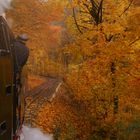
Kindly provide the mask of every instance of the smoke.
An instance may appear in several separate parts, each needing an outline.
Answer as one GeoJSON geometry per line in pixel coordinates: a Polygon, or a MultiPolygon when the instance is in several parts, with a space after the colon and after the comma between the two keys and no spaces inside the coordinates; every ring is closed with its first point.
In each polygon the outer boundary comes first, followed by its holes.
{"type": "Polygon", "coordinates": [[[4,14],[6,10],[6,9],[10,8],[10,5],[12,0],[0,0],[0,15],[4,15],[4,14]]]}
{"type": "Polygon", "coordinates": [[[50,135],[46,134],[46,135],[42,133],[39,129],[35,128],[28,128],[30,127],[23,126],[23,130],[22,131],[23,133],[21,135],[21,140],[53,140],[53,139],[52,135],[50,135]]]}

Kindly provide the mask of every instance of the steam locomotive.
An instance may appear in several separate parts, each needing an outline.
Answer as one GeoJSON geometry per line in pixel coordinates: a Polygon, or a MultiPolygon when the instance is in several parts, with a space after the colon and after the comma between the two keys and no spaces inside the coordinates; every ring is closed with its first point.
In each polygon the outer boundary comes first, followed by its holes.
{"type": "Polygon", "coordinates": [[[24,118],[24,105],[25,107],[24,98],[24,94],[26,89],[25,86],[26,76],[25,76],[20,73],[18,73],[18,76],[15,75],[14,70],[14,61],[12,52],[13,46],[14,48],[13,43],[15,38],[8,25],[5,19],[1,16],[0,17],[0,140],[20,140],[20,133],[24,118]]]}

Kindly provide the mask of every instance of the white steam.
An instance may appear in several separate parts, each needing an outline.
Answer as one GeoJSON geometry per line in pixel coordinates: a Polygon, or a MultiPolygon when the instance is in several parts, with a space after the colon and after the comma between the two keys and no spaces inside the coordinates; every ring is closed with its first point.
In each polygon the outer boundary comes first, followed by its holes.
{"type": "Polygon", "coordinates": [[[12,0],[0,0],[0,15],[4,15],[6,9],[10,8],[10,5],[12,0]]]}
{"type": "Polygon", "coordinates": [[[24,126],[23,127],[22,133],[23,132],[21,135],[21,140],[53,140],[53,139],[52,135],[50,135],[46,134],[46,135],[41,132],[40,129],[35,128],[31,128],[24,126]]]}

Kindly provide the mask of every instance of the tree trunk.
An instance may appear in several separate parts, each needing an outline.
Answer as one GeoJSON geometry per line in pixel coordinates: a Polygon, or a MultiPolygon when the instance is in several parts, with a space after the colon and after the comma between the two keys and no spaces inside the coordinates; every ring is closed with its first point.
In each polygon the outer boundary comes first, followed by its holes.
{"type": "MultiPolygon", "coordinates": [[[[111,66],[112,79],[112,83],[113,93],[115,92],[116,84],[116,82],[115,79],[116,81],[115,77],[115,73],[116,69],[114,61],[113,63],[112,61],[111,66]]],[[[118,106],[119,102],[118,95],[114,94],[113,101],[114,103],[114,114],[117,114],[118,113],[118,109],[119,107],[118,106]]]]}

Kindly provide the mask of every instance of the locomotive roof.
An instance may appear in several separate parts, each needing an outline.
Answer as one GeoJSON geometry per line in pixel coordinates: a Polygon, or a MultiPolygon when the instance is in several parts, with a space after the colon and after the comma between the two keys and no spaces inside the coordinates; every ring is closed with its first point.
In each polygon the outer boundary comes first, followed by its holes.
{"type": "Polygon", "coordinates": [[[8,51],[8,53],[11,49],[12,44],[14,39],[14,36],[9,27],[5,19],[1,16],[0,17],[0,52],[3,51],[8,51]]]}

